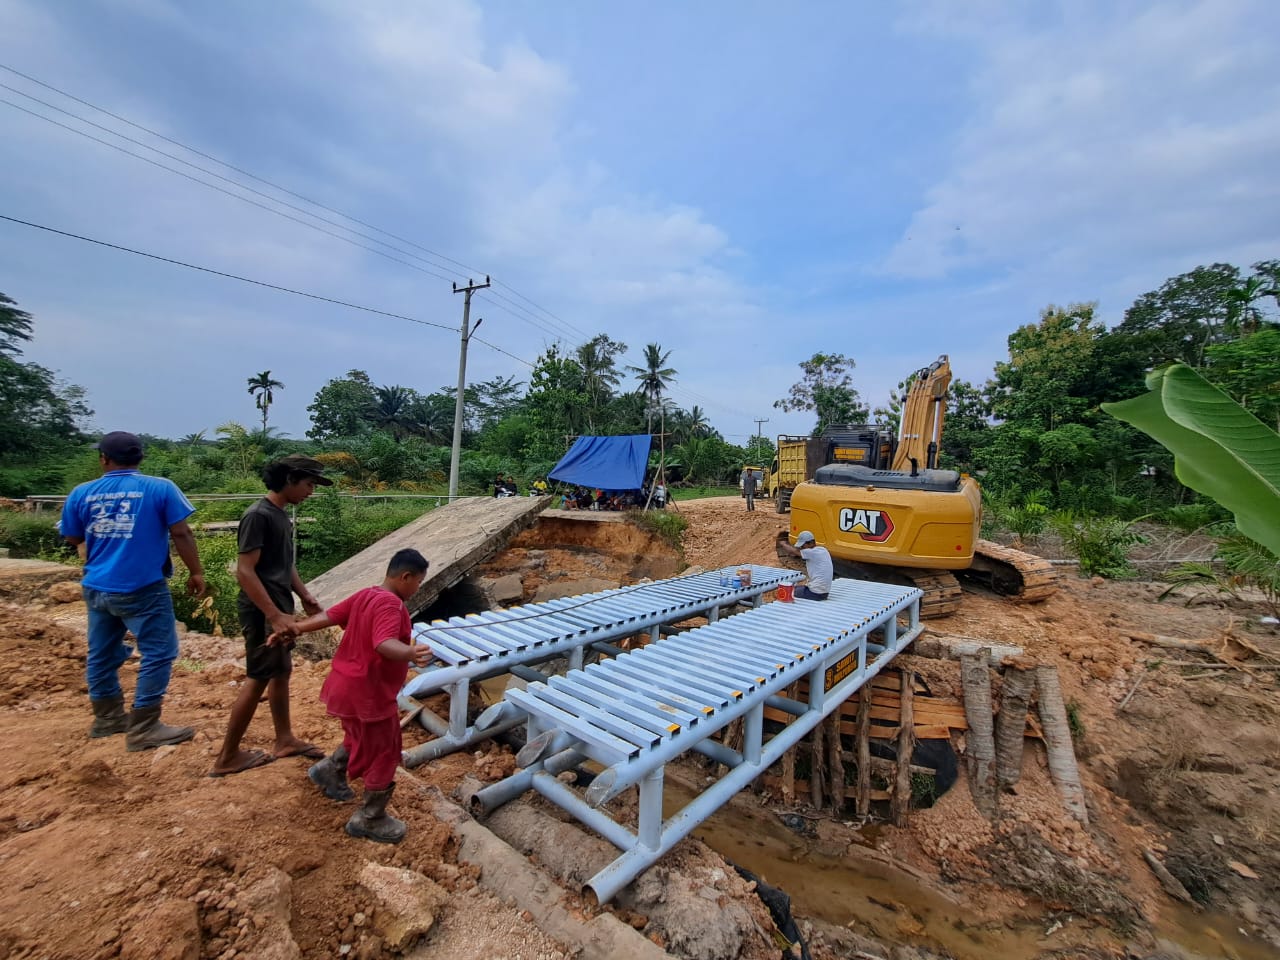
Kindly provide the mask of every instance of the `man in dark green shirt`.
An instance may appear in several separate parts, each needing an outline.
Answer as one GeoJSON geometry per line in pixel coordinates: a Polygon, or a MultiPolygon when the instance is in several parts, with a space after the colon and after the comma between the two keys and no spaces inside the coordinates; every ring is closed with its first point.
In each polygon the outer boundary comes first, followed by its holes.
{"type": "Polygon", "coordinates": [[[232,709],[224,742],[210,775],[216,777],[241,772],[287,756],[324,757],[322,750],[295,737],[290,727],[289,681],[292,668],[290,645],[268,645],[269,635],[287,631],[294,620],[294,593],[299,597],[309,617],[323,610],[301,581],[294,563],[291,522],[286,508],[310,498],[317,485],[332,485],[318,460],[296,453],[271,464],[263,472],[269,493],[246,510],[240,521],[236,575],[241,588],[238,609],[246,647],[246,679],[232,709]],[[275,730],[273,753],[241,749],[241,741],[265,691],[275,730]]]}

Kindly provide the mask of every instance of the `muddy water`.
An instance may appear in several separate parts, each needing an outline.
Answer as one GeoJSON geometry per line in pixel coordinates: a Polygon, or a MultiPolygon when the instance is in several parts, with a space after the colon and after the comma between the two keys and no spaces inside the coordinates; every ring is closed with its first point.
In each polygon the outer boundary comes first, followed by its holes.
{"type": "MultiPolygon", "coordinates": [[[[1007,922],[979,922],[970,910],[902,870],[858,855],[856,846],[843,851],[791,831],[770,811],[737,804],[722,808],[693,833],[723,856],[788,892],[798,913],[854,929],[889,942],[906,943],[946,952],[958,960],[1031,960],[1047,951],[1116,944],[1115,937],[1080,919],[1025,916],[1007,922]]],[[[1280,954],[1239,934],[1230,918],[1166,909],[1156,936],[1187,958],[1229,958],[1233,960],[1275,960],[1280,954]]],[[[675,812],[692,798],[694,792],[669,777],[666,786],[668,813],[675,812]]]]}

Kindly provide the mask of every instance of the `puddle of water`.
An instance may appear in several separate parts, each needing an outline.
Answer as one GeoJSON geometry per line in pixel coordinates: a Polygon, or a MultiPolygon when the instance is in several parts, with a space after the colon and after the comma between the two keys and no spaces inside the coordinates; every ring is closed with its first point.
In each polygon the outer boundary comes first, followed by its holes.
{"type": "MultiPolygon", "coordinates": [[[[748,869],[789,894],[797,912],[874,935],[883,940],[945,950],[957,960],[1031,960],[1049,950],[1115,943],[1104,931],[1083,920],[1064,918],[1066,926],[1046,936],[1053,918],[1016,918],[1011,924],[976,922],[971,913],[905,872],[885,864],[822,851],[815,839],[803,837],[784,826],[772,812],[739,807],[723,807],[692,834],[734,863],[748,869]]],[[[1156,935],[1181,949],[1187,960],[1226,958],[1230,960],[1275,960],[1280,954],[1238,933],[1230,917],[1165,909],[1156,935]]],[[[677,811],[695,793],[668,776],[665,786],[668,814],[677,811]]]]}

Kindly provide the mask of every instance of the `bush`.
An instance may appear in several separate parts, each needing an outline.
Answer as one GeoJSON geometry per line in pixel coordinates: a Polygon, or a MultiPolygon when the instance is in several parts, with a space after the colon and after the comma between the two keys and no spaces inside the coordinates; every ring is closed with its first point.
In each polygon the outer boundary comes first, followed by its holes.
{"type": "Polygon", "coordinates": [[[56,529],[57,515],[50,511],[29,513],[21,512],[0,512],[0,547],[8,548],[12,558],[33,558],[58,555],[71,551],[56,529]]]}
{"type": "Polygon", "coordinates": [[[680,514],[663,510],[629,510],[626,515],[639,526],[654,533],[677,549],[681,549],[681,539],[688,526],[688,520],[680,514]]]}
{"type": "Polygon", "coordinates": [[[207,584],[207,595],[199,601],[186,593],[186,575],[180,561],[175,558],[175,576],[169,581],[176,617],[191,629],[206,633],[235,636],[240,632],[236,601],[239,589],[234,569],[238,553],[238,542],[235,533],[205,536],[197,536],[196,541],[207,584]]]}
{"type": "Polygon", "coordinates": [[[1198,502],[1173,506],[1161,512],[1158,518],[1183,532],[1192,533],[1230,518],[1229,514],[1214,502],[1198,502]]]}
{"type": "Polygon", "coordinates": [[[1081,572],[1087,576],[1097,575],[1109,578],[1121,578],[1133,572],[1126,555],[1129,547],[1144,540],[1131,527],[1137,520],[1124,521],[1114,517],[1079,517],[1067,511],[1053,515],[1053,525],[1062,539],[1065,549],[1079,560],[1081,572]]]}
{"type": "Polygon", "coordinates": [[[314,522],[299,522],[298,527],[298,570],[304,581],[314,578],[434,508],[437,502],[430,498],[383,501],[354,501],[340,496],[334,488],[325,488],[300,506],[298,513],[299,519],[314,517],[314,522]]]}

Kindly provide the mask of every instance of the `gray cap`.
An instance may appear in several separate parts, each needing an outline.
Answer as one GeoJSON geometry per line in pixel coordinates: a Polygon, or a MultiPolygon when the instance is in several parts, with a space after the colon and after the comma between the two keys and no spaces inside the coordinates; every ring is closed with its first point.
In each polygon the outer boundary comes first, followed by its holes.
{"type": "Polygon", "coordinates": [[[811,543],[815,542],[815,538],[812,532],[806,530],[801,532],[797,535],[796,542],[796,547],[806,543],[811,543]]]}

